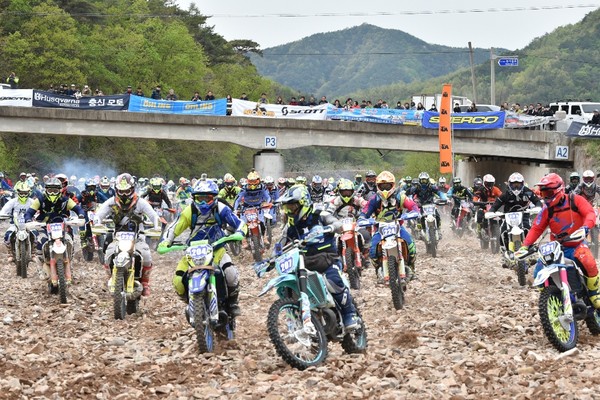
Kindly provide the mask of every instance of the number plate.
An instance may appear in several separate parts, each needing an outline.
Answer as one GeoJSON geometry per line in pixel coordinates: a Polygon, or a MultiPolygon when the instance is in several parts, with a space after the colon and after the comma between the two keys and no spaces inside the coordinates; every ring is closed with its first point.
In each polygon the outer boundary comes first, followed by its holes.
{"type": "Polygon", "coordinates": [[[121,231],[123,232],[119,232],[115,233],[115,237],[116,239],[121,241],[130,240],[134,240],[135,236],[135,233],[133,232],[127,232],[121,231]]]}
{"type": "Polygon", "coordinates": [[[511,212],[506,214],[505,219],[506,217],[507,223],[511,226],[518,226],[521,224],[522,220],[522,212],[511,212]]]}
{"type": "Polygon", "coordinates": [[[254,221],[258,218],[258,214],[254,211],[250,212],[248,212],[245,214],[248,221],[254,221]]]}
{"type": "Polygon", "coordinates": [[[49,223],[49,228],[50,232],[54,233],[58,233],[63,231],[63,224],[61,223],[51,223],[50,225],[49,223]]]}
{"type": "Polygon", "coordinates": [[[427,215],[431,215],[435,213],[435,206],[433,205],[424,205],[423,208],[425,214],[427,215]]]}
{"type": "Polygon", "coordinates": [[[187,253],[192,259],[196,260],[205,258],[206,256],[212,252],[212,246],[208,245],[199,245],[197,246],[190,247],[187,249],[187,253]]]}
{"type": "Polygon", "coordinates": [[[395,223],[381,223],[379,229],[380,232],[382,237],[385,238],[391,236],[396,235],[397,231],[397,228],[395,223]]]}
{"type": "Polygon", "coordinates": [[[553,254],[556,248],[556,247],[560,245],[556,242],[550,242],[542,244],[539,248],[539,253],[544,256],[548,255],[553,254]]]}
{"type": "Polygon", "coordinates": [[[279,259],[277,260],[277,264],[278,268],[282,274],[285,274],[293,272],[295,268],[293,255],[291,254],[286,254],[279,259]]]}

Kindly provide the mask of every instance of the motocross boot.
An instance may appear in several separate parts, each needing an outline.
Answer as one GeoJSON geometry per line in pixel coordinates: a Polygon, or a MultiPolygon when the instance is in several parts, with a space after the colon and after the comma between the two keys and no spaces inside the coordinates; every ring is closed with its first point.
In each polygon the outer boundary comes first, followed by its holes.
{"type": "Polygon", "coordinates": [[[588,289],[588,293],[589,299],[592,304],[596,309],[600,309],[600,293],[598,292],[600,285],[600,277],[597,275],[593,277],[586,277],[586,284],[588,289]]]}
{"type": "Polygon", "coordinates": [[[234,318],[241,316],[241,310],[239,306],[239,285],[232,287],[228,286],[228,294],[227,303],[229,311],[229,315],[234,318]]]}
{"type": "Polygon", "coordinates": [[[143,266],[142,269],[142,275],[140,280],[142,284],[143,287],[142,296],[149,296],[150,292],[149,281],[150,283],[150,278],[152,267],[152,265],[148,266],[143,266]]]}
{"type": "Polygon", "coordinates": [[[344,327],[348,330],[353,330],[359,328],[359,321],[357,317],[356,310],[353,303],[353,299],[348,288],[346,286],[341,293],[332,294],[334,301],[340,306],[344,327]]]}
{"type": "Polygon", "coordinates": [[[384,284],[383,271],[380,264],[379,259],[375,258],[371,258],[371,265],[374,267],[378,284],[384,284]]]}

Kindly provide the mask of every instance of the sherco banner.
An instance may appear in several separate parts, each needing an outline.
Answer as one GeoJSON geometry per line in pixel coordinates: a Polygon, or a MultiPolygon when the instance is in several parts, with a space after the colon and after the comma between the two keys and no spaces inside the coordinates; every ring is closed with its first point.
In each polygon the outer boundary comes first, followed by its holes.
{"type": "Polygon", "coordinates": [[[392,124],[417,125],[421,124],[422,115],[423,111],[411,110],[390,109],[370,108],[361,108],[351,109],[337,108],[330,106],[327,112],[327,120],[340,120],[353,121],[368,122],[392,124]]]}
{"type": "Polygon", "coordinates": [[[506,112],[504,128],[518,128],[538,126],[548,124],[550,120],[550,117],[534,116],[529,115],[525,114],[519,114],[512,112],[506,112]]]}
{"type": "Polygon", "coordinates": [[[226,98],[208,101],[177,101],[159,100],[138,96],[132,95],[129,104],[128,110],[132,112],[164,113],[194,115],[226,116],[227,103],[226,98]]]}
{"type": "Polygon", "coordinates": [[[32,106],[33,89],[4,89],[0,91],[0,106],[9,106],[28,107],[32,106]]]}
{"type": "Polygon", "coordinates": [[[60,95],[48,92],[33,90],[33,100],[32,105],[35,107],[51,107],[58,108],[107,110],[127,110],[130,95],[121,95],[101,96],[74,98],[76,97],[60,95]]]}
{"type": "Polygon", "coordinates": [[[581,137],[600,138],[600,125],[586,124],[578,122],[572,122],[567,131],[565,136],[577,137],[581,137]]]}
{"type": "MultiPolygon", "coordinates": [[[[457,130],[494,129],[503,128],[504,124],[505,114],[504,110],[497,112],[481,112],[455,113],[451,114],[452,129],[457,130]]],[[[429,129],[438,129],[439,123],[439,113],[435,112],[425,111],[423,116],[422,127],[429,129]]]]}
{"type": "Polygon", "coordinates": [[[301,119],[322,120],[326,119],[328,104],[325,104],[311,107],[274,104],[265,104],[237,99],[232,99],[232,116],[256,117],[261,118],[286,118],[301,119]]]}

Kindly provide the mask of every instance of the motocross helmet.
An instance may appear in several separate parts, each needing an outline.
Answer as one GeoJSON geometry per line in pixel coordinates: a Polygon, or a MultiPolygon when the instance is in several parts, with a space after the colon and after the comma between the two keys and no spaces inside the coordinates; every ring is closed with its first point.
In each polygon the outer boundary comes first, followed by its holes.
{"type": "Polygon", "coordinates": [[[569,181],[571,186],[575,187],[580,184],[581,178],[578,172],[572,172],[569,177],[569,181]]]}
{"type": "Polygon", "coordinates": [[[27,200],[31,194],[31,188],[27,183],[23,181],[18,181],[14,186],[14,190],[17,192],[18,200],[21,204],[26,204],[27,200]]]}
{"type": "Polygon", "coordinates": [[[442,176],[443,177],[440,177],[438,181],[439,185],[445,185],[446,183],[446,178],[442,176]]]}
{"type": "Polygon", "coordinates": [[[461,186],[462,185],[462,181],[461,178],[457,177],[456,177],[452,179],[453,187],[457,188],[461,186]]]}
{"type": "Polygon", "coordinates": [[[223,181],[226,187],[231,187],[235,186],[236,182],[236,181],[232,174],[228,173],[227,172],[224,176],[223,181]]]}
{"type": "Polygon", "coordinates": [[[287,185],[287,179],[283,177],[279,177],[281,178],[278,178],[277,182],[279,187],[283,187],[287,185]]]}
{"type": "Polygon", "coordinates": [[[509,188],[515,196],[516,196],[520,195],[523,190],[524,186],[524,178],[521,173],[516,172],[512,174],[511,174],[508,180],[508,184],[509,188]]]}
{"type": "Polygon", "coordinates": [[[292,186],[296,184],[296,180],[293,178],[288,178],[287,181],[288,186],[292,186]]]}
{"type": "Polygon", "coordinates": [[[356,174],[355,177],[355,182],[358,184],[362,183],[362,175],[360,174],[356,174]]]}
{"type": "Polygon", "coordinates": [[[255,190],[259,189],[261,180],[260,179],[260,175],[255,171],[253,170],[248,174],[247,179],[247,190],[255,190]]]}
{"type": "Polygon", "coordinates": [[[56,177],[55,178],[59,180],[62,188],[66,188],[68,185],[68,177],[64,174],[58,174],[54,176],[56,177]]]}
{"type": "Polygon", "coordinates": [[[162,184],[163,182],[161,178],[157,177],[153,178],[150,181],[151,190],[157,194],[161,192],[162,188],[162,184]]]}
{"type": "Polygon", "coordinates": [[[96,190],[97,184],[96,186],[96,182],[92,179],[90,179],[86,182],[85,187],[85,191],[86,191],[91,195],[93,196],[96,190]]]}
{"type": "Polygon", "coordinates": [[[0,172],[0,179],[4,179],[5,177],[4,173],[2,172],[0,172]]]}
{"type": "Polygon", "coordinates": [[[108,177],[106,176],[105,176],[100,180],[100,184],[99,185],[101,189],[105,191],[109,189],[110,187],[110,181],[108,177]]]}
{"type": "Polygon", "coordinates": [[[206,214],[212,210],[212,209],[217,203],[216,199],[218,194],[218,185],[212,180],[208,179],[206,180],[199,180],[194,187],[192,193],[194,205],[199,211],[202,214],[206,214]]]}
{"type": "Polygon", "coordinates": [[[69,179],[69,184],[75,186],[77,183],[77,177],[74,175],[72,175],[69,179]]]}
{"type": "Polygon", "coordinates": [[[299,184],[306,185],[307,180],[306,177],[302,176],[297,176],[297,178],[295,180],[295,184],[299,184]]]}
{"type": "Polygon", "coordinates": [[[275,184],[273,177],[269,176],[266,176],[264,179],[265,186],[270,190],[272,190],[274,186],[274,182],[275,184]]]}
{"type": "Polygon", "coordinates": [[[593,171],[591,170],[587,170],[585,171],[584,171],[582,176],[582,180],[585,186],[590,187],[594,184],[595,180],[595,175],[593,171]]]}
{"type": "Polygon", "coordinates": [[[316,190],[321,190],[323,186],[323,179],[318,175],[314,175],[316,176],[313,176],[311,183],[312,188],[316,190]]]}
{"type": "Polygon", "coordinates": [[[495,183],[495,178],[491,174],[487,174],[483,176],[483,181],[485,188],[490,189],[491,189],[494,187],[495,183]]]}
{"type": "Polygon", "coordinates": [[[340,179],[337,185],[337,189],[340,196],[344,203],[346,203],[346,204],[350,202],[354,194],[354,185],[350,180],[342,178],[343,179],[340,179]]]}
{"type": "Polygon", "coordinates": [[[282,204],[282,208],[287,217],[290,224],[291,225],[303,218],[311,211],[311,198],[306,187],[302,185],[297,185],[292,187],[281,197],[276,202],[282,204]]]}
{"type": "Polygon", "coordinates": [[[377,175],[373,170],[369,170],[365,175],[365,181],[368,186],[372,189],[375,187],[377,180],[377,175]]]}
{"type": "Polygon", "coordinates": [[[429,174],[425,172],[421,172],[418,177],[419,184],[420,184],[422,189],[425,189],[429,187],[431,183],[429,174]]]}
{"type": "Polygon", "coordinates": [[[19,179],[22,181],[25,181],[27,178],[27,174],[25,172],[21,172],[19,175],[19,179]]]}
{"type": "Polygon", "coordinates": [[[536,184],[539,188],[541,196],[548,207],[552,207],[558,204],[563,200],[564,194],[564,185],[563,181],[561,177],[555,173],[550,173],[542,178],[540,182],[536,184]]]}
{"type": "Polygon", "coordinates": [[[134,189],[135,185],[135,182],[132,176],[128,173],[121,173],[116,179],[115,188],[116,192],[115,201],[116,203],[121,209],[126,210],[130,209],[137,201],[137,196],[134,189]]]}
{"type": "Polygon", "coordinates": [[[395,176],[391,172],[387,171],[383,171],[377,176],[376,180],[377,192],[383,199],[387,200],[394,194],[396,186],[395,183],[395,176]]]}
{"type": "Polygon", "coordinates": [[[61,196],[62,186],[61,182],[58,178],[54,177],[53,178],[49,178],[45,185],[44,195],[46,200],[50,202],[51,204],[55,204],[61,196]]]}
{"type": "Polygon", "coordinates": [[[482,190],[484,186],[483,184],[483,180],[480,178],[475,178],[473,182],[473,186],[474,190],[482,190]]]}
{"type": "Polygon", "coordinates": [[[245,188],[247,184],[247,179],[245,178],[241,178],[239,181],[239,183],[240,187],[245,188]]]}

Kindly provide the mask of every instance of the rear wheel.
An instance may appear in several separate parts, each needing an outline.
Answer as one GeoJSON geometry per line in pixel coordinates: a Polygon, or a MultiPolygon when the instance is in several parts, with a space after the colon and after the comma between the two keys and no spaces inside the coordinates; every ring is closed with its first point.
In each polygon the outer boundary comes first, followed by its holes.
{"type": "Polygon", "coordinates": [[[67,284],[65,274],[65,267],[63,259],[56,259],[56,267],[58,278],[58,290],[60,301],[63,305],[67,303],[67,284]]]}
{"type": "Polygon", "coordinates": [[[433,258],[437,257],[437,246],[436,229],[432,227],[432,228],[429,229],[429,242],[428,244],[430,248],[429,247],[429,252],[433,258]]]}
{"type": "Polygon", "coordinates": [[[350,284],[351,289],[355,289],[356,290],[360,289],[360,272],[355,264],[355,260],[354,253],[350,248],[346,250],[345,258],[347,269],[346,271],[348,275],[348,279],[350,284]]]}
{"type": "Polygon", "coordinates": [[[266,247],[268,250],[271,246],[273,235],[273,227],[271,223],[272,221],[268,219],[266,219],[265,221],[267,240],[268,238],[268,244],[266,247]]]}
{"type": "Polygon", "coordinates": [[[499,228],[497,225],[493,225],[492,228],[492,237],[490,237],[490,245],[491,251],[494,255],[495,254],[499,253],[500,247],[499,243],[499,239],[500,235],[499,228]]]}
{"type": "Polygon", "coordinates": [[[404,304],[404,292],[402,286],[400,282],[399,273],[399,268],[398,261],[395,256],[389,256],[387,262],[388,262],[389,284],[391,292],[393,305],[396,310],[402,309],[404,304]]]}
{"type": "Polygon", "coordinates": [[[113,296],[113,311],[115,319],[125,319],[126,313],[126,303],[124,281],[124,269],[120,268],[117,268],[116,275],[116,279],[114,291],[113,296]]]}
{"type": "Polygon", "coordinates": [[[251,243],[251,247],[253,258],[255,262],[258,262],[262,260],[261,248],[260,243],[260,237],[258,236],[253,235],[250,237],[251,243]]]}
{"type": "Polygon", "coordinates": [[[594,309],[591,313],[588,313],[588,315],[585,320],[585,322],[589,330],[593,335],[597,335],[600,334],[600,310],[598,310],[594,309]]]}
{"type": "Polygon", "coordinates": [[[94,255],[94,250],[92,246],[91,247],[89,243],[86,246],[82,247],[82,253],[84,261],[89,262],[93,261],[94,255]]]}
{"type": "Polygon", "coordinates": [[[518,281],[520,286],[524,286],[526,285],[526,281],[528,269],[528,262],[524,260],[519,260],[517,266],[517,273],[518,281]]]}
{"type": "Polygon", "coordinates": [[[543,289],[539,299],[539,313],[544,333],[550,342],[558,351],[563,352],[573,349],[577,345],[578,337],[578,327],[577,323],[574,319],[569,323],[567,329],[562,325],[559,319],[564,317],[562,296],[560,290],[554,286],[550,286],[543,289]]]}

